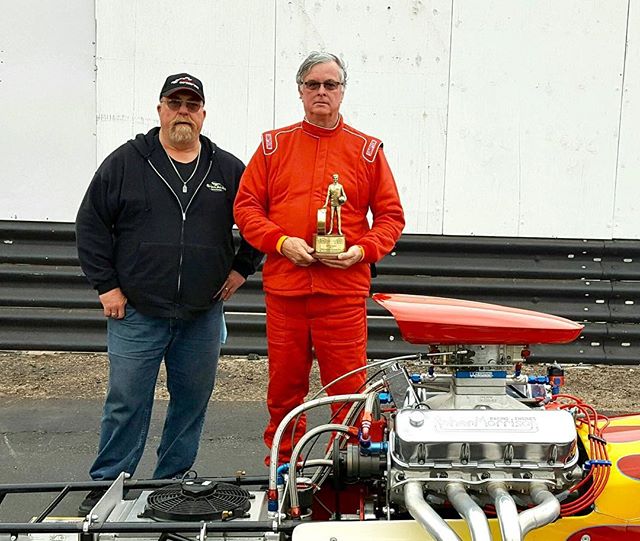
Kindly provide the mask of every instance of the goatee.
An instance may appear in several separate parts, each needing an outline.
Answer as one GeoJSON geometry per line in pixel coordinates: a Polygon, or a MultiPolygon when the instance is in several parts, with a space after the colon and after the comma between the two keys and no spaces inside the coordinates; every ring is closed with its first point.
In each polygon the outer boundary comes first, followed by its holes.
{"type": "Polygon", "coordinates": [[[168,135],[169,140],[174,144],[180,145],[194,141],[198,137],[195,129],[192,125],[184,123],[178,123],[172,125],[169,130],[168,135]]]}

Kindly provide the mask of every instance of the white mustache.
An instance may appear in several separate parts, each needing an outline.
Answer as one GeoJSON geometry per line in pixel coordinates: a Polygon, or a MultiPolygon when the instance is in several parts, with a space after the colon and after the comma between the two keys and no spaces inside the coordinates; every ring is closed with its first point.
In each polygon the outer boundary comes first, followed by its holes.
{"type": "Polygon", "coordinates": [[[171,128],[176,128],[177,126],[186,124],[190,126],[193,130],[196,127],[194,122],[187,118],[178,118],[171,122],[171,128]]]}

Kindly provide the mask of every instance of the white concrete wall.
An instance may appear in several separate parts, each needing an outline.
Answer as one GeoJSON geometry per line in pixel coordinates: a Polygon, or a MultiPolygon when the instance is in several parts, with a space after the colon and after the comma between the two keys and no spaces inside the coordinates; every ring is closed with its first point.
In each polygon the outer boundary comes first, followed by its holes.
{"type": "MultiPolygon", "coordinates": [[[[158,92],[166,75],[185,70],[203,79],[207,96],[206,134],[246,161],[257,147],[261,131],[300,120],[302,113],[294,81],[297,66],[310,50],[327,50],[343,56],[349,68],[349,83],[342,110],[348,123],[382,138],[399,186],[407,217],[407,233],[597,238],[637,238],[640,230],[638,127],[640,123],[640,8],[635,0],[483,0],[315,0],[182,0],[95,0],[97,88],[91,95],[91,84],[77,85],[87,90],[71,117],[82,126],[60,134],[57,110],[30,110],[11,117],[10,136],[0,140],[1,153],[10,153],[10,167],[0,169],[3,186],[8,186],[34,154],[12,142],[33,134],[22,129],[20,116],[27,115],[31,126],[40,126],[40,140],[59,142],[55,152],[37,161],[53,172],[48,181],[62,196],[55,205],[27,167],[21,190],[12,189],[0,207],[0,219],[73,220],[78,201],[98,162],[126,139],[155,125],[158,92]],[[74,155],[73,176],[65,174],[74,155]]],[[[14,9],[17,20],[0,27],[34,63],[31,78],[39,82],[31,95],[44,102],[41,92],[49,75],[39,66],[48,53],[31,49],[23,27],[37,28],[48,47],[74,67],[80,81],[92,83],[91,47],[85,37],[93,32],[91,1],[53,2],[30,0],[14,9]],[[33,19],[34,11],[48,5],[47,23],[33,19]],[[69,28],[66,32],[46,33],[44,25],[69,28]]],[[[0,69],[7,69],[8,87],[19,89],[9,55],[0,69]]],[[[4,102],[4,73],[0,90],[4,102]]]]}

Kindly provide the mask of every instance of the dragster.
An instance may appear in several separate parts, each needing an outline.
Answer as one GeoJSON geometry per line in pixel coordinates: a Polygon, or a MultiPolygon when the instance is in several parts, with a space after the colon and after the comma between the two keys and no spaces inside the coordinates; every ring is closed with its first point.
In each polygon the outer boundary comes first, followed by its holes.
{"type": "Polygon", "coordinates": [[[275,433],[268,476],[205,477],[192,473],[179,480],[138,480],[121,473],[88,515],[72,520],[55,518],[54,509],[71,491],[103,486],[106,482],[0,485],[0,505],[6,494],[51,492],[52,502],[26,523],[0,523],[0,541],[113,541],[117,539],[175,541],[237,540],[242,541],[491,541],[571,541],[640,540],[640,414],[604,416],[583,399],[563,393],[563,367],[553,362],[542,375],[525,373],[530,344],[569,343],[579,336],[583,326],[566,319],[534,311],[463,300],[400,294],[374,294],[374,300],[392,313],[406,342],[425,346],[425,352],[369,362],[367,384],[355,394],[331,396],[321,392],[288,414],[275,433]],[[290,464],[277,464],[278,449],[284,438],[291,437],[291,423],[310,409],[337,403],[345,405],[341,417],[309,429],[293,449],[290,464]],[[136,499],[123,498],[128,489],[141,489],[136,499]],[[325,443],[323,452],[311,452],[321,439],[325,443]]]}

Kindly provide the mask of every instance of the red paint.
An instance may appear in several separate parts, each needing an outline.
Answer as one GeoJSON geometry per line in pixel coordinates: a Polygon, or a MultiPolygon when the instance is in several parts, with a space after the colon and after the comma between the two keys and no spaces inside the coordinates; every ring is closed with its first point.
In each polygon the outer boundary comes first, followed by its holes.
{"type": "Polygon", "coordinates": [[[631,425],[627,426],[609,426],[603,430],[603,437],[610,443],[640,442],[640,426],[636,425],[631,425]]]}
{"type": "Polygon", "coordinates": [[[615,539],[617,541],[640,541],[640,526],[624,525],[617,526],[600,526],[587,528],[574,533],[566,541],[581,541],[585,535],[589,535],[590,541],[610,541],[615,539]]]}
{"type": "Polygon", "coordinates": [[[620,458],[616,464],[618,468],[624,475],[633,479],[640,480],[640,454],[634,454],[632,455],[628,455],[620,458]]]}
{"type": "Polygon", "coordinates": [[[396,319],[403,337],[407,342],[417,344],[517,344],[548,343],[567,343],[577,338],[584,326],[560,317],[538,312],[473,301],[435,297],[400,294],[385,294],[379,293],[373,295],[373,299],[389,311],[396,319]]]}

